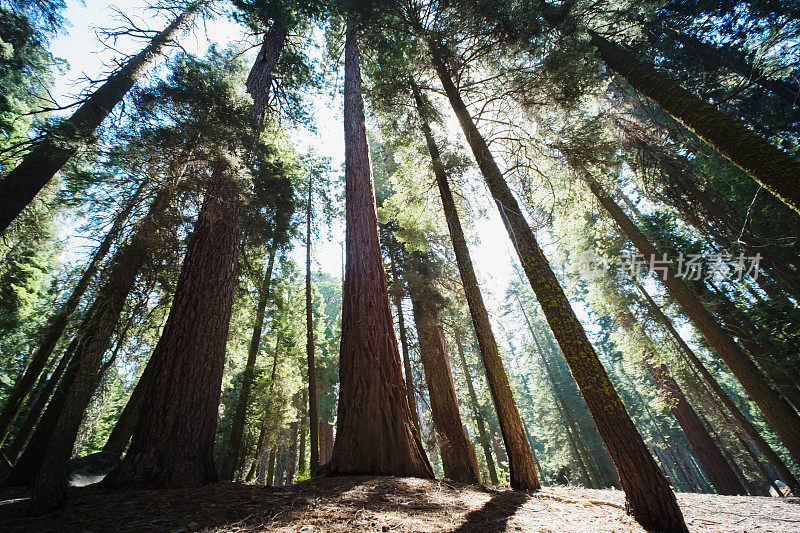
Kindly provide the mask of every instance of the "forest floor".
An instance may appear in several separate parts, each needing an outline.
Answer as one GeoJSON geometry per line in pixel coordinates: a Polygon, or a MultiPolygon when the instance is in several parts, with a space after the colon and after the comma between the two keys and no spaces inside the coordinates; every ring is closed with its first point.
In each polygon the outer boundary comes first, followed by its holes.
{"type": "MultiPolygon", "coordinates": [[[[197,489],[107,492],[93,487],[71,488],[68,505],[58,512],[36,518],[26,517],[27,498],[19,491],[8,489],[0,493],[0,528],[4,531],[78,531],[82,532],[139,531],[185,532],[190,531],[239,532],[247,531],[312,532],[376,531],[383,532],[455,531],[596,532],[644,532],[642,528],[623,512],[623,493],[615,490],[593,490],[571,487],[552,487],[531,495],[503,489],[491,489],[433,480],[383,477],[338,477],[309,480],[290,487],[266,487],[233,483],[220,483],[197,489]]],[[[800,531],[800,498],[741,497],[693,494],[679,494],[678,498],[691,532],[777,532],[800,531]]]]}

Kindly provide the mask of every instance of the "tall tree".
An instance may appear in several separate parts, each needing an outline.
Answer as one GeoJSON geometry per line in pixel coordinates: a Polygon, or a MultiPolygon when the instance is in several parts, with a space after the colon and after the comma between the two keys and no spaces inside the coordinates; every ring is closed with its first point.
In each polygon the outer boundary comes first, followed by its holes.
{"type": "Polygon", "coordinates": [[[479,483],[479,474],[472,460],[472,451],[461,420],[449,356],[447,350],[441,318],[442,296],[434,285],[436,264],[429,253],[414,252],[410,254],[405,270],[413,273],[413,282],[409,282],[409,291],[411,295],[414,319],[419,343],[419,351],[427,386],[432,418],[442,459],[442,464],[445,477],[465,483],[479,483]]]}
{"type": "Polygon", "coordinates": [[[0,446],[3,443],[18,413],[51,356],[53,351],[67,326],[72,315],[78,307],[80,301],[103,262],[105,257],[120,234],[137,204],[147,182],[143,180],[138,188],[116,216],[109,230],[95,251],[67,300],[49,322],[39,346],[28,362],[24,372],[16,382],[0,413],[0,446]]]}
{"type": "Polygon", "coordinates": [[[711,483],[719,494],[736,495],[747,495],[746,489],[721,451],[720,446],[713,438],[673,377],[666,366],[658,361],[651,340],[637,325],[636,319],[629,309],[622,307],[618,311],[618,318],[624,330],[631,334],[644,339],[643,362],[648,371],[653,378],[660,393],[670,407],[711,483]]]}
{"type": "Polygon", "coordinates": [[[317,375],[316,371],[315,358],[314,330],[312,281],[311,276],[312,211],[313,189],[313,172],[309,172],[306,220],[306,269],[305,292],[306,305],[307,359],[308,405],[308,415],[310,431],[310,465],[311,475],[314,476],[319,467],[318,406],[317,375]]]}
{"type": "Polygon", "coordinates": [[[350,17],[347,21],[345,45],[345,77],[344,98],[345,140],[346,262],[343,290],[342,333],[340,352],[340,388],[338,410],[338,431],[328,469],[333,474],[366,473],[432,477],[433,473],[413,425],[401,373],[398,348],[391,317],[385,274],[381,256],[369,150],[367,140],[362,96],[356,21],[350,17]]]}
{"type": "Polygon", "coordinates": [[[509,459],[510,481],[512,488],[523,490],[538,490],[541,486],[530,448],[494,335],[488,313],[485,307],[449,183],[439,150],[432,133],[426,114],[427,107],[418,86],[412,81],[411,86],[421,123],[421,127],[431,157],[433,168],[465,293],[492,397],[509,459]]]}
{"type": "Polygon", "coordinates": [[[72,116],[46,135],[0,183],[0,235],[74,154],[87,143],[96,129],[144,74],[157,57],[206,5],[206,0],[197,0],[190,3],[166,28],[156,35],[143,50],[128,60],[96,90],[87,99],[72,116]]]}
{"type": "Polygon", "coordinates": [[[231,431],[226,444],[226,450],[219,476],[224,480],[232,480],[237,467],[240,456],[248,405],[250,400],[250,393],[254,379],[256,361],[260,348],[267,303],[269,298],[275,260],[277,252],[277,243],[273,242],[270,248],[266,269],[258,293],[258,300],[254,325],[248,352],[248,356],[234,413],[231,431]]]}
{"type": "Polygon", "coordinates": [[[525,272],[602,436],[615,463],[627,500],[628,509],[638,522],[647,528],[680,532],[688,531],[680,509],[667,481],[632,422],[615,388],[582,327],[507,184],[485,140],[475,125],[447,66],[443,46],[419,24],[414,29],[420,37],[426,40],[434,67],[492,196],[496,202],[506,228],[514,244],[525,272]]]}
{"type": "Polygon", "coordinates": [[[160,340],[153,354],[154,374],[125,459],[105,480],[107,486],[156,488],[198,486],[218,479],[213,452],[225,350],[231,310],[241,223],[241,186],[236,177],[237,169],[231,167],[231,163],[225,160],[216,163],[184,260],[171,309],[160,340]],[[193,364],[199,360],[204,361],[203,365],[193,364]]]}

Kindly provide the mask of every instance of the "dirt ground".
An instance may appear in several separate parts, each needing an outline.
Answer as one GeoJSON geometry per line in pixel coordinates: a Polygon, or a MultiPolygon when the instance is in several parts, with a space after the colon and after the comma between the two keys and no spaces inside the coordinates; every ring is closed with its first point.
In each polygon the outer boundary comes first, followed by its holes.
{"type": "MultiPolygon", "coordinates": [[[[176,532],[199,531],[229,532],[252,531],[299,532],[303,533],[356,531],[407,532],[437,531],[640,532],[645,531],[622,511],[623,495],[620,491],[557,487],[529,495],[503,489],[497,490],[415,478],[338,477],[311,480],[289,487],[272,488],[231,483],[214,484],[198,489],[151,491],[106,492],[92,487],[71,488],[69,504],[59,512],[37,518],[26,517],[27,499],[23,493],[8,489],[0,494],[0,529],[7,531],[72,531],[101,533],[113,531],[153,531],[176,532]]],[[[800,499],[679,494],[678,498],[691,531],[700,532],[777,532],[800,531],[800,499]]]]}

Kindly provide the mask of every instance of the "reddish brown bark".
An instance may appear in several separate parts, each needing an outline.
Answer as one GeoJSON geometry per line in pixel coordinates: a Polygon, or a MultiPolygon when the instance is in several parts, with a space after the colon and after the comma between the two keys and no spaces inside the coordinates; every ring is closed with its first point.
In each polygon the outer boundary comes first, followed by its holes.
{"type": "Polygon", "coordinates": [[[541,486],[528,442],[495,338],[473,266],[446,172],[439,151],[424,113],[425,106],[419,89],[412,80],[411,85],[421,122],[421,126],[429,151],[459,271],[471,316],[490,390],[509,459],[510,481],[512,488],[523,490],[538,490],[541,486]]]}
{"type": "Polygon", "coordinates": [[[445,477],[465,483],[476,483],[480,481],[478,471],[474,469],[470,459],[470,445],[462,425],[449,357],[447,353],[438,304],[429,300],[420,299],[412,293],[413,310],[425,378],[429,393],[431,412],[440,450],[445,477]]]}
{"type": "Polygon", "coordinates": [[[152,356],[155,371],[127,454],[121,465],[107,477],[108,485],[114,487],[139,487],[156,488],[197,486],[218,479],[213,456],[214,441],[225,352],[235,281],[242,209],[239,198],[241,193],[234,171],[224,162],[216,165],[184,259],[171,309],[160,340],[152,356]]]}
{"type": "Polygon", "coordinates": [[[344,109],[345,131],[346,259],[342,315],[342,337],[340,349],[340,386],[337,435],[328,469],[333,474],[356,474],[360,473],[428,477],[432,477],[433,473],[412,422],[401,371],[399,354],[390,311],[386,280],[379,243],[377,218],[363,107],[357,36],[353,20],[348,20],[345,47],[344,109]]]}
{"type": "Polygon", "coordinates": [[[767,459],[771,462],[788,486],[796,493],[800,493],[800,483],[795,477],[781,458],[760,434],[745,415],[741,412],[694,352],[681,337],[670,320],[652,298],[648,292],[637,282],[637,288],[647,302],[650,310],[676,342],[678,346],[698,373],[702,376],[706,383],[728,412],[738,423],[767,459]]]}
{"type": "Polygon", "coordinates": [[[402,282],[398,275],[394,253],[394,250],[390,250],[390,262],[392,270],[392,275],[395,286],[393,296],[395,307],[397,311],[398,327],[402,351],[403,365],[405,376],[406,393],[414,425],[418,432],[419,424],[415,395],[415,388],[409,352],[408,338],[402,304],[403,291],[402,282]]]}
{"type": "Polygon", "coordinates": [[[308,408],[308,415],[310,431],[310,466],[311,476],[315,475],[320,465],[319,459],[318,416],[318,401],[317,378],[315,363],[314,327],[313,312],[313,300],[311,270],[312,214],[313,186],[313,174],[310,174],[308,183],[306,248],[306,321],[307,341],[306,345],[307,353],[308,408]]]}

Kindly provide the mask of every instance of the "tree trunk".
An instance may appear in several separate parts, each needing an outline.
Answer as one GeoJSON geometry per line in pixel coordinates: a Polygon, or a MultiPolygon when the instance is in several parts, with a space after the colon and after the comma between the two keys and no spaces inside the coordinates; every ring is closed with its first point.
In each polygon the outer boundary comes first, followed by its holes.
{"type": "Polygon", "coordinates": [[[0,235],[4,232],[10,224],[38,193],[75,153],[89,142],[94,132],[146,71],[165,47],[188,25],[193,17],[208,2],[195,1],[163,30],[155,36],[143,50],[129,60],[95,91],[86,100],[71,117],[46,135],[42,141],[0,182],[0,235]]]}
{"type": "Polygon", "coordinates": [[[254,376],[256,362],[261,342],[266,307],[270,294],[271,282],[278,245],[274,241],[269,253],[266,270],[260,287],[255,320],[248,353],[248,357],[244,371],[239,396],[234,411],[233,420],[219,477],[223,480],[232,480],[239,463],[247,413],[254,376]]]}
{"type": "Polygon", "coordinates": [[[639,92],[649,98],[662,109],[745,172],[758,183],[800,214],[800,189],[797,185],[797,178],[800,174],[800,162],[736,120],[685,89],[666,75],[659,72],[651,65],[643,62],[626,50],[589,30],[591,41],[605,65],[623,78],[639,92]]]}
{"type": "Polygon", "coordinates": [[[222,161],[215,166],[195,228],[187,249],[172,306],[160,340],[153,353],[154,375],[133,435],[129,451],[120,466],[108,475],[108,486],[154,488],[191,487],[218,480],[213,454],[220,392],[236,274],[242,212],[239,186],[233,169],[222,161]]]}
{"type": "Polygon", "coordinates": [[[367,473],[431,478],[433,473],[413,424],[400,368],[400,359],[389,306],[389,301],[379,242],[377,218],[363,107],[357,36],[353,20],[348,20],[345,47],[344,112],[345,129],[346,263],[343,291],[342,330],[340,353],[340,390],[338,408],[338,430],[329,467],[330,472],[336,474],[367,473]]]}
{"type": "Polygon", "coordinates": [[[473,325],[478,341],[487,379],[509,459],[510,481],[512,488],[522,490],[538,490],[541,486],[531,452],[529,443],[522,427],[522,423],[492,329],[488,313],[485,307],[460,221],[441,156],[424,113],[425,106],[418,86],[412,80],[411,85],[421,122],[421,126],[430,154],[437,183],[473,325]]]}
{"type": "Polygon", "coordinates": [[[711,347],[721,358],[737,378],[753,400],[759,407],[772,427],[781,438],[784,444],[796,460],[800,461],[800,417],[784,399],[770,387],[765,377],[757,367],[718,323],[699,298],[676,274],[671,265],[659,260],[660,255],[647,238],[598,183],[587,174],[586,178],[591,191],[624,233],[653,268],[653,261],[659,261],[657,271],[663,271],[664,275],[658,276],[660,280],[703,335],[711,347]]]}
{"type": "MultiPolygon", "coordinates": [[[[306,456],[305,452],[306,448],[306,427],[309,421],[307,413],[301,413],[300,419],[299,432],[298,468],[297,466],[298,475],[303,475],[306,469],[306,456]]],[[[307,412],[308,402],[307,391],[303,391],[301,402],[307,412]]]]}
{"type": "Polygon", "coordinates": [[[401,343],[403,363],[405,375],[406,394],[414,426],[419,431],[419,424],[415,394],[415,389],[408,345],[408,338],[402,306],[403,289],[401,284],[402,282],[398,275],[394,254],[394,250],[390,250],[390,258],[393,280],[397,286],[393,296],[398,318],[398,327],[401,343]]]}
{"type": "Polygon", "coordinates": [[[665,531],[683,532],[687,531],[680,509],[667,481],[638,433],[614,387],[534,236],[492,155],[485,140],[477,129],[444,61],[440,43],[429,42],[433,64],[489,189],[499,208],[507,230],[514,244],[525,272],[601,434],[616,465],[627,500],[627,509],[643,527],[665,531]]]}
{"type": "Polygon", "coordinates": [[[320,463],[324,465],[329,462],[333,452],[334,436],[334,429],[333,424],[320,420],[319,427],[320,428],[318,433],[320,441],[320,463]]]}
{"type": "Polygon", "coordinates": [[[60,359],[58,364],[42,389],[32,404],[29,412],[11,444],[5,452],[7,457],[10,462],[15,463],[19,454],[25,446],[29,437],[60,381],[62,376],[69,365],[77,345],[77,335],[60,359]]]}
{"type": "Polygon", "coordinates": [[[470,400],[470,404],[474,420],[478,430],[479,437],[486,461],[487,467],[490,477],[491,483],[495,485],[499,484],[496,468],[491,451],[491,445],[482,416],[479,413],[477,396],[474,387],[465,356],[461,339],[461,332],[456,328],[454,331],[460,362],[467,386],[470,400]]]}
{"type": "MultiPolygon", "coordinates": [[[[273,23],[265,34],[260,51],[249,73],[246,83],[247,92],[253,97],[253,104],[251,110],[251,121],[256,132],[260,133],[264,128],[273,80],[273,71],[281,56],[288,33],[288,28],[279,23],[273,23]]],[[[258,135],[254,138],[257,142],[258,135]]]]}
{"type": "Polygon", "coordinates": [[[742,484],[717,443],[706,428],[695,410],[689,403],[683,392],[664,364],[658,362],[650,340],[642,329],[637,327],[636,320],[632,313],[626,308],[619,308],[618,318],[623,329],[633,336],[644,339],[646,343],[643,353],[643,362],[656,384],[659,393],[665,401],[678,422],[713,487],[721,495],[747,495],[747,490],[742,484]]]}
{"type": "MultiPolygon", "coordinates": [[[[3,486],[27,486],[33,482],[54,435],[54,430],[71,389],[75,381],[81,361],[82,353],[78,349],[81,333],[88,322],[88,315],[82,326],[71,342],[65,353],[67,361],[63,377],[56,387],[53,395],[19,459],[3,482],[3,486]]],[[[89,310],[90,315],[94,309],[94,307],[89,310]]]]}
{"type": "Polygon", "coordinates": [[[641,284],[637,282],[636,285],[638,290],[647,301],[649,309],[669,333],[695,369],[702,375],[708,385],[727,410],[737,421],[745,432],[749,436],[764,455],[774,466],[783,479],[795,494],[800,493],[800,484],[784,462],[742,412],[736,406],[698,357],[678,333],[671,321],[664,313],[641,284]]]}
{"type": "Polygon", "coordinates": [[[163,234],[169,207],[178,181],[185,171],[187,164],[183,163],[180,168],[170,175],[164,187],[159,190],[146,216],[140,221],[132,237],[117,253],[106,277],[105,283],[100,288],[85,327],[81,332],[73,359],[77,366],[73,383],[69,389],[35,480],[31,505],[31,513],[36,515],[51,511],[59,506],[65,497],[68,480],[68,464],[84,413],[102,378],[111,361],[104,364],[102,359],[109,346],[128,296],[133,289],[140,269],[145,265],[159,244],[159,235],[163,234]]]}
{"type": "MultiPolygon", "coordinates": [[[[268,461],[268,466],[265,484],[269,486],[274,486],[274,479],[276,458],[277,446],[274,446],[270,449],[268,461]]],[[[256,459],[258,462],[258,457],[256,459]]]]}
{"type": "Polygon", "coordinates": [[[462,425],[455,388],[441,324],[440,311],[437,303],[426,299],[418,299],[412,290],[413,313],[419,342],[419,349],[429,393],[431,412],[440,450],[445,477],[464,483],[479,483],[479,473],[475,471],[470,460],[470,446],[462,425]]]}
{"type": "Polygon", "coordinates": [[[25,370],[15,383],[0,413],[0,445],[1,447],[22,406],[50,358],[55,347],[67,326],[72,315],[111,247],[118,237],[128,220],[133,209],[137,205],[147,180],[142,180],[141,184],[122,210],[117,214],[110,229],[96,250],[72,292],[62,307],[51,319],[43,335],[43,340],[30,360],[25,370]]]}
{"type": "Polygon", "coordinates": [[[310,472],[313,477],[319,468],[319,464],[318,411],[317,377],[315,363],[315,354],[312,283],[311,274],[312,210],[313,188],[313,174],[309,174],[306,222],[307,222],[306,243],[306,305],[307,355],[308,403],[308,412],[310,432],[310,472]]]}

